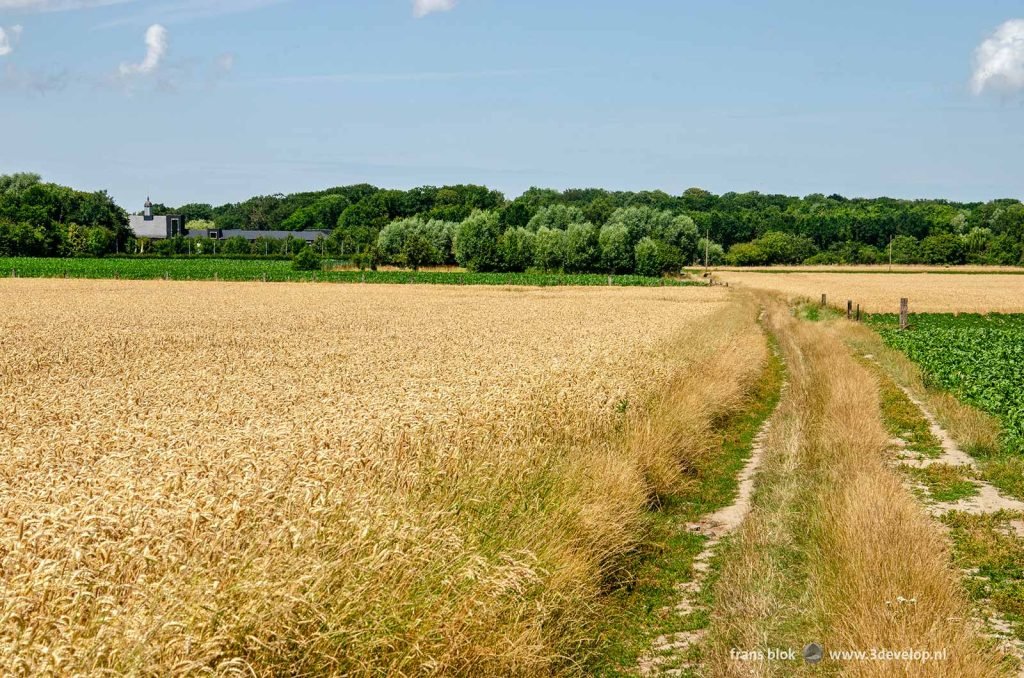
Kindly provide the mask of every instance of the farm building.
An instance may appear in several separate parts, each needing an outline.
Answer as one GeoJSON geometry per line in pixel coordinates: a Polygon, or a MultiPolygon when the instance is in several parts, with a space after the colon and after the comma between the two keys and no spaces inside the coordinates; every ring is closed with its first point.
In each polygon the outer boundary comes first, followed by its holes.
{"type": "Polygon", "coordinates": [[[129,226],[137,238],[164,239],[185,235],[187,231],[185,227],[185,219],[178,215],[169,215],[153,216],[152,211],[153,204],[147,197],[142,215],[130,215],[129,220],[129,226]]]}
{"type": "Polygon", "coordinates": [[[129,226],[137,238],[146,238],[156,240],[162,240],[181,236],[193,239],[208,238],[219,240],[241,237],[248,241],[263,239],[276,240],[285,240],[290,238],[310,243],[331,236],[331,231],[321,230],[287,231],[225,229],[198,229],[191,232],[187,227],[186,219],[179,215],[168,215],[154,216],[152,212],[153,205],[147,197],[142,214],[129,216],[129,226]]]}

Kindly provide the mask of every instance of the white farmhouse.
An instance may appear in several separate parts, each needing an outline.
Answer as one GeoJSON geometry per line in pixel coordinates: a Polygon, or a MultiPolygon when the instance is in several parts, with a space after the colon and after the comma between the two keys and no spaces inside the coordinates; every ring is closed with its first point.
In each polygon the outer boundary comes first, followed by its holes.
{"type": "Polygon", "coordinates": [[[183,217],[176,215],[153,216],[152,211],[152,203],[147,197],[142,215],[130,215],[129,220],[129,226],[137,238],[164,239],[186,235],[185,221],[183,217]]]}

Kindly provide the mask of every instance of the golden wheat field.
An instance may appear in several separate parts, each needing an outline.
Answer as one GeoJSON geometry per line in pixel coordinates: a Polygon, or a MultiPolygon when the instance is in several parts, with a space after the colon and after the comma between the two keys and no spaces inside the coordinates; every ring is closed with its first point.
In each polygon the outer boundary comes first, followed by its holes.
{"type": "Polygon", "coordinates": [[[757,268],[725,266],[716,267],[716,270],[745,272],[769,270],[771,272],[792,272],[847,273],[852,272],[885,273],[893,272],[902,273],[985,273],[1024,274],[1024,266],[978,265],[968,264],[952,266],[946,265],[911,264],[850,264],[812,265],[775,265],[757,268]]]}
{"type": "Polygon", "coordinates": [[[818,301],[823,293],[828,295],[829,305],[845,307],[847,300],[851,300],[867,312],[898,313],[901,297],[909,298],[911,312],[1016,313],[1024,312],[1024,275],[926,273],[914,274],[799,272],[776,273],[723,271],[716,274],[716,278],[736,286],[777,291],[791,297],[804,297],[818,301]]]}
{"type": "Polygon", "coordinates": [[[590,642],[603,586],[639,537],[650,497],[680,481],[676,454],[701,454],[701,434],[716,413],[738,402],[765,360],[766,347],[750,302],[733,302],[724,288],[574,289],[453,288],[35,280],[0,281],[0,424],[0,673],[293,675],[530,674],[571,673],[590,642]],[[641,414],[668,401],[673,414],[651,425],[641,414]]]}

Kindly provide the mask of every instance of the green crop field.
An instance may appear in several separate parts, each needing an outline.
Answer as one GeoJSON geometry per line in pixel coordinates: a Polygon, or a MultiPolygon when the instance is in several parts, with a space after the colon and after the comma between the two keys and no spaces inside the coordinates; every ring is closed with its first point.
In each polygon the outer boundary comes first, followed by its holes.
{"type": "Polygon", "coordinates": [[[660,278],[629,275],[521,273],[493,273],[386,271],[296,271],[289,260],[194,258],[187,259],[95,258],[0,258],[0,277],[24,277],[28,278],[59,277],[99,279],[149,280],[154,279],[288,282],[306,282],[310,281],[344,283],[473,285],[570,286],[637,286],[643,287],[696,285],[705,284],[699,281],[671,278],[660,278]]]}
{"type": "Polygon", "coordinates": [[[920,365],[931,382],[954,393],[957,397],[998,417],[1002,422],[1008,443],[1016,450],[1024,450],[1024,315],[919,314],[912,316],[911,327],[905,332],[898,331],[898,318],[894,315],[873,315],[868,320],[891,347],[901,350],[911,359],[920,365]]]}

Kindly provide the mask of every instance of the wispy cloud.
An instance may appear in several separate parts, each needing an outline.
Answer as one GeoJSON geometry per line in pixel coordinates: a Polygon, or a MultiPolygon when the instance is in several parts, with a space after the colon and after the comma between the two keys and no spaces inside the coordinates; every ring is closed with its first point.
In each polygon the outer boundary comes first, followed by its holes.
{"type": "Polygon", "coordinates": [[[109,28],[128,25],[144,25],[156,20],[164,24],[170,24],[246,12],[286,2],[290,0],[166,0],[168,1],[148,4],[144,10],[133,11],[124,16],[100,24],[97,28],[109,28]]]}
{"type": "Polygon", "coordinates": [[[216,87],[229,78],[235,69],[238,59],[237,55],[228,51],[217,56],[211,62],[207,62],[205,69],[205,84],[207,88],[216,87]]]}
{"type": "Polygon", "coordinates": [[[127,3],[135,0],[0,0],[0,11],[47,12],[55,12],[75,10],[106,6],[127,3]]]}
{"type": "Polygon", "coordinates": [[[22,32],[22,28],[19,24],[7,29],[0,27],[0,57],[9,55],[13,52],[20,38],[22,32]]]}
{"type": "Polygon", "coordinates": [[[980,94],[987,89],[992,89],[1015,92],[1024,88],[1024,19],[1013,19],[1004,23],[975,50],[974,69],[971,83],[974,94],[980,94]]]}
{"type": "Polygon", "coordinates": [[[233,53],[225,53],[220,55],[215,59],[214,66],[218,74],[225,75],[233,71],[238,57],[233,53]]]}
{"type": "Polygon", "coordinates": [[[115,90],[130,95],[143,91],[178,93],[185,91],[209,90],[220,85],[231,77],[238,60],[237,54],[225,52],[213,57],[186,56],[173,59],[168,58],[168,48],[169,32],[161,26],[157,25],[149,28],[146,35],[147,53],[142,62],[135,64],[122,64],[116,73],[96,82],[98,88],[115,90]]]}
{"type": "Polygon", "coordinates": [[[146,75],[154,73],[159,67],[161,62],[166,54],[168,45],[168,36],[166,28],[158,24],[154,24],[147,29],[145,37],[145,42],[147,49],[146,55],[142,62],[135,64],[122,63],[119,68],[119,72],[122,77],[127,77],[135,75],[146,75]]]}
{"type": "Polygon", "coordinates": [[[69,75],[67,71],[46,72],[26,71],[19,69],[14,64],[8,64],[0,75],[0,91],[11,91],[35,94],[45,94],[64,89],[69,81],[69,75]]]}
{"type": "Polygon", "coordinates": [[[413,12],[415,17],[421,18],[433,13],[450,11],[454,9],[458,0],[413,0],[413,12]]]}
{"type": "Polygon", "coordinates": [[[501,70],[455,71],[434,71],[391,73],[350,73],[286,76],[246,81],[240,84],[261,85],[275,84],[286,85],[348,83],[373,83],[429,81],[440,81],[522,76],[557,71],[562,69],[507,69],[501,70]]]}

